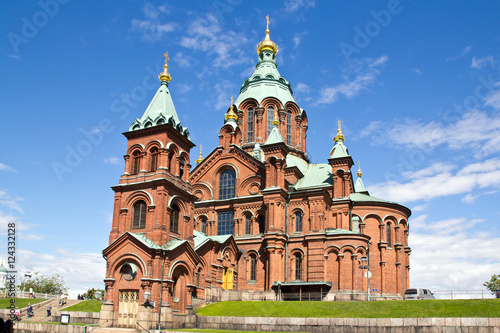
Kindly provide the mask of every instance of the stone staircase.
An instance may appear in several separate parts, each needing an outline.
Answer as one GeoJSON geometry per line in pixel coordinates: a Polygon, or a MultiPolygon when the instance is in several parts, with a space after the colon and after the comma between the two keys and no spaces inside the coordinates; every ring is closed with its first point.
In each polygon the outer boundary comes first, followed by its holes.
{"type": "Polygon", "coordinates": [[[46,307],[50,304],[52,307],[52,313],[57,310],[61,310],[72,305],[82,302],[81,300],[66,300],[66,304],[62,307],[59,306],[59,301],[55,299],[54,300],[46,301],[33,305],[34,316],[28,319],[27,318],[27,308],[21,309],[21,315],[22,321],[29,322],[50,322],[52,317],[47,317],[46,307]]]}
{"type": "MultiPolygon", "coordinates": [[[[131,328],[96,328],[89,331],[92,333],[139,333],[139,330],[131,328]]],[[[149,330],[152,332],[153,332],[153,330],[149,330]]]]}

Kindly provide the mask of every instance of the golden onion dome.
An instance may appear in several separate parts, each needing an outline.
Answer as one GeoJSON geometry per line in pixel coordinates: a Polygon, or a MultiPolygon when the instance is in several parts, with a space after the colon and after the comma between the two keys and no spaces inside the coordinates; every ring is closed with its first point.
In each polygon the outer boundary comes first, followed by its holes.
{"type": "Polygon", "coordinates": [[[225,116],[225,120],[232,119],[236,120],[239,118],[233,109],[234,108],[233,101],[233,97],[231,97],[231,104],[230,108],[226,114],[225,116]]]}
{"type": "Polygon", "coordinates": [[[345,139],[343,134],[341,130],[341,122],[339,119],[338,124],[338,132],[334,139],[334,142],[336,142],[340,140],[344,141],[345,139]]]}
{"type": "Polygon", "coordinates": [[[358,160],[358,167],[357,176],[360,177],[362,176],[362,172],[360,168],[360,163],[358,160]]]}
{"type": "Polygon", "coordinates": [[[196,163],[198,164],[202,162],[203,161],[202,152],[202,145],[200,145],[200,153],[198,158],[196,159],[196,163]]]}
{"type": "Polygon", "coordinates": [[[274,53],[275,56],[278,52],[278,48],[277,44],[270,40],[269,33],[270,33],[269,26],[270,21],[269,20],[269,16],[266,16],[267,24],[266,32],[266,36],[264,40],[260,42],[257,46],[257,52],[259,56],[263,50],[269,50],[274,53]]]}
{"type": "Polygon", "coordinates": [[[168,65],[167,61],[171,59],[168,56],[168,52],[164,53],[165,59],[164,71],[158,76],[161,82],[166,81],[168,84],[171,80],[171,76],[168,72],[168,65]]]}

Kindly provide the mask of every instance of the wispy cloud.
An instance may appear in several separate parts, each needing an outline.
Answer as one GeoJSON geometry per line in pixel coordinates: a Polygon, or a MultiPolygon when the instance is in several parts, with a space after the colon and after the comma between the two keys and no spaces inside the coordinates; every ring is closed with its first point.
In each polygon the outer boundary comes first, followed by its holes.
{"type": "Polygon", "coordinates": [[[204,52],[214,57],[211,65],[215,67],[228,68],[232,66],[252,62],[251,58],[243,51],[242,47],[249,42],[245,34],[236,32],[231,30],[225,30],[222,34],[221,26],[217,20],[216,16],[212,14],[208,14],[202,17],[199,17],[189,24],[186,36],[181,37],[180,45],[188,49],[199,50],[204,52]]]}
{"type": "Polygon", "coordinates": [[[470,45],[464,48],[460,54],[455,56],[449,57],[446,59],[447,61],[456,60],[463,57],[469,53],[472,49],[473,47],[474,46],[470,45]]]}
{"type": "MultiPolygon", "coordinates": [[[[214,108],[219,111],[224,109],[228,109],[230,105],[231,92],[235,91],[235,87],[234,87],[233,83],[227,80],[222,80],[213,87],[215,97],[215,101],[216,102],[212,101],[213,105],[207,105],[207,107],[214,108]]],[[[222,120],[223,115],[221,115],[222,120]]]]}
{"type": "Polygon", "coordinates": [[[6,214],[0,211],[0,235],[6,235],[8,228],[9,224],[15,224],[15,228],[17,233],[21,234],[23,240],[42,240],[44,236],[38,233],[34,233],[33,229],[37,225],[23,222],[20,218],[10,214],[6,214]]]}
{"type": "Polygon", "coordinates": [[[100,253],[82,252],[78,252],[67,249],[59,249],[53,254],[42,253],[23,249],[18,249],[19,260],[26,269],[32,270],[44,275],[49,276],[57,273],[63,276],[65,283],[70,289],[70,295],[75,296],[79,293],[86,292],[88,288],[96,287],[103,288],[103,278],[105,275],[105,262],[100,253]]]}
{"type": "Polygon", "coordinates": [[[166,6],[157,6],[157,7],[150,3],[146,3],[142,10],[146,19],[133,19],[131,23],[131,27],[132,31],[138,32],[143,40],[151,42],[155,42],[160,40],[168,33],[174,31],[175,27],[174,23],[161,22],[166,16],[169,12],[166,6]]]}
{"type": "Polygon", "coordinates": [[[337,101],[340,95],[350,99],[359,94],[362,90],[366,90],[376,79],[384,65],[388,60],[388,56],[382,56],[376,59],[364,58],[359,60],[353,61],[351,66],[347,70],[347,72],[344,76],[344,82],[335,86],[325,87],[321,89],[318,104],[331,104],[337,101]]]}
{"type": "Polygon", "coordinates": [[[471,67],[477,69],[481,69],[489,65],[494,65],[494,60],[493,56],[488,56],[480,58],[473,57],[471,67]]]}
{"type": "Polygon", "coordinates": [[[16,211],[22,214],[24,213],[22,208],[21,207],[20,203],[24,200],[24,198],[10,195],[6,192],[0,191],[0,205],[3,205],[7,207],[12,210],[16,211]]]}
{"type": "Polygon", "coordinates": [[[414,68],[410,69],[410,71],[419,75],[422,75],[422,73],[420,69],[418,68],[414,68]]]}
{"type": "MultiPolygon", "coordinates": [[[[492,107],[497,110],[500,110],[500,89],[499,89],[490,93],[485,99],[485,105],[491,106],[492,107]]],[[[500,87],[500,82],[496,82],[495,85],[496,87],[500,87]]]]}
{"type": "MultiPolygon", "coordinates": [[[[415,147],[424,148],[434,148],[441,145],[446,145],[453,150],[462,150],[466,147],[471,155],[478,157],[483,157],[491,154],[500,152],[500,114],[495,114],[491,115],[483,111],[475,110],[466,113],[457,122],[451,123],[445,123],[432,121],[427,123],[412,119],[408,119],[401,122],[393,122],[382,126],[381,122],[372,122],[365,129],[360,132],[360,137],[371,136],[378,140],[378,143],[382,142],[411,148],[415,147]]],[[[489,102],[493,105],[500,103],[500,94],[493,96],[489,102]]]]}
{"type": "Polygon", "coordinates": [[[498,253],[500,249],[500,236],[493,232],[478,231],[477,225],[484,222],[478,219],[470,219],[462,217],[430,222],[428,215],[421,215],[411,220],[411,232],[409,236],[409,244],[412,248],[411,263],[411,285],[417,286],[427,286],[434,289],[461,290],[474,290],[483,289],[482,283],[495,273],[500,262],[497,256],[483,254],[488,253],[498,253]]]}
{"type": "Polygon", "coordinates": [[[495,158],[475,163],[469,164],[459,169],[457,166],[451,164],[435,163],[428,167],[414,172],[408,172],[404,174],[406,181],[399,182],[395,181],[389,181],[373,185],[370,189],[371,194],[375,196],[403,203],[421,200],[430,200],[434,198],[460,194],[471,194],[471,198],[478,194],[469,192],[477,190],[490,189],[496,190],[500,189],[500,158],[495,158]]]}
{"type": "Polygon", "coordinates": [[[293,13],[302,10],[315,7],[315,1],[313,0],[287,0],[285,3],[285,11],[289,13],[293,13]]]}
{"type": "Polygon", "coordinates": [[[122,160],[117,157],[111,157],[104,159],[104,164],[119,165],[121,161],[122,160]]]}
{"type": "Polygon", "coordinates": [[[9,166],[2,163],[0,163],[0,171],[7,171],[16,172],[16,170],[15,170],[9,166]]]}

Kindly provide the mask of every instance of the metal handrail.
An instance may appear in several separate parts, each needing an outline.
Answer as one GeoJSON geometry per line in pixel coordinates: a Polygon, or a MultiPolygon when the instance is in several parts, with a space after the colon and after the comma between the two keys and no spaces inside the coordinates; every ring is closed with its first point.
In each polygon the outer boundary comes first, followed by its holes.
{"type": "Polygon", "coordinates": [[[138,323],[140,322],[136,322],[136,324],[144,330],[149,333],[152,333],[147,329],[143,327],[143,326],[138,323]]]}
{"type": "Polygon", "coordinates": [[[86,332],[86,327],[89,326],[96,326],[94,327],[90,328],[88,332],[90,333],[92,329],[98,328],[102,326],[101,325],[105,324],[105,323],[110,320],[108,319],[102,322],[103,323],[95,324],[85,325],[84,328],[84,333],[86,332]]]}

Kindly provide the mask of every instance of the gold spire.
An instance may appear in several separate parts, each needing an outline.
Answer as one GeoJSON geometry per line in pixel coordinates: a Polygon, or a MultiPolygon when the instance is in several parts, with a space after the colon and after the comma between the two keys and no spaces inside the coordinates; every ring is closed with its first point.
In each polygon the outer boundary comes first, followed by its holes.
{"type": "Polygon", "coordinates": [[[362,176],[362,173],[360,167],[360,161],[358,161],[358,167],[357,176],[360,177],[362,176]]]}
{"type": "Polygon", "coordinates": [[[266,32],[266,36],[264,40],[260,42],[257,46],[257,52],[259,56],[261,52],[265,50],[269,50],[274,53],[275,56],[278,52],[278,48],[277,44],[270,40],[269,33],[270,33],[269,26],[270,20],[269,22],[269,17],[267,14],[266,18],[267,22],[266,32]]]}
{"type": "Polygon", "coordinates": [[[166,81],[168,84],[171,80],[171,76],[168,72],[167,70],[168,68],[168,63],[167,63],[170,59],[168,56],[168,52],[167,52],[164,54],[165,60],[164,70],[161,74],[160,72],[159,78],[161,82],[166,81]]]}
{"type": "Polygon", "coordinates": [[[279,124],[278,113],[276,110],[274,113],[274,118],[272,122],[272,125],[276,125],[277,127],[279,124]]]}
{"type": "Polygon", "coordinates": [[[343,134],[341,130],[341,120],[338,120],[338,132],[334,139],[334,142],[336,142],[340,140],[344,141],[344,139],[345,139],[343,134]]]}
{"type": "Polygon", "coordinates": [[[202,162],[203,161],[202,152],[202,145],[200,145],[200,154],[198,158],[196,159],[196,163],[198,164],[202,162]]]}
{"type": "Polygon", "coordinates": [[[237,120],[237,115],[234,111],[233,108],[233,98],[231,95],[231,104],[230,108],[226,114],[225,116],[225,120],[232,119],[237,120]]]}

